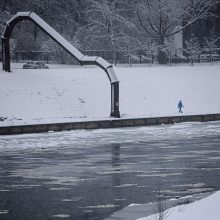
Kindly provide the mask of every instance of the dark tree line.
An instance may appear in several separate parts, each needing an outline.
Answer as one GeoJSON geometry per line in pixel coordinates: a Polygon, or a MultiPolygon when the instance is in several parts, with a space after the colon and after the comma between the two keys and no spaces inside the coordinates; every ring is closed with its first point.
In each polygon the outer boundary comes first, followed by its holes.
{"type": "MultiPolygon", "coordinates": [[[[217,37],[211,41],[215,41],[215,47],[219,46],[218,37],[220,33],[218,33],[220,20],[219,16],[220,12],[219,0],[46,0],[1,0],[0,5],[0,33],[2,33],[6,21],[18,11],[33,11],[43,18],[47,22],[80,50],[110,50],[113,54],[113,59],[116,63],[117,57],[117,50],[129,57],[132,57],[136,51],[141,50],[145,51],[158,57],[159,63],[167,63],[168,54],[176,49],[173,43],[173,36],[177,33],[183,31],[184,37],[186,41],[185,46],[189,48],[190,43],[190,39],[197,37],[199,45],[211,45],[210,40],[213,35],[217,37]]],[[[26,21],[20,23],[15,29],[12,36],[13,46],[12,50],[19,51],[39,51],[43,50],[53,52],[59,62],[66,62],[68,55],[43,33],[32,23],[26,21]]]]}

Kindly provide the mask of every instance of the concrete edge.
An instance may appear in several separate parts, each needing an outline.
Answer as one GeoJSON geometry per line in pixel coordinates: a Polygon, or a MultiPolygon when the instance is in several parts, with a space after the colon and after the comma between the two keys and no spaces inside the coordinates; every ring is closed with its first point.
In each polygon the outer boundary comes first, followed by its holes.
{"type": "Polygon", "coordinates": [[[0,135],[8,135],[21,134],[38,133],[54,131],[65,131],[83,129],[97,129],[116,128],[127,127],[142,126],[146,126],[166,124],[171,124],[185,122],[200,122],[215,121],[220,120],[220,114],[207,114],[203,115],[191,115],[179,116],[157,117],[148,118],[120,119],[114,119],[104,120],[90,121],[74,122],[62,123],[42,124],[28,125],[12,126],[0,127],[0,135]]]}

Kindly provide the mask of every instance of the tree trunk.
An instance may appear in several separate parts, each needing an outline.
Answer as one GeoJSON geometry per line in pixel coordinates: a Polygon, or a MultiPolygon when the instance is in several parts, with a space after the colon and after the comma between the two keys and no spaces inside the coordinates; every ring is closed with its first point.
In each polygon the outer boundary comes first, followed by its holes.
{"type": "Polygon", "coordinates": [[[158,60],[159,64],[167,64],[168,62],[168,56],[165,51],[162,50],[165,48],[166,48],[165,41],[165,37],[163,36],[161,36],[160,42],[160,46],[158,50],[158,60]]]}
{"type": "Polygon", "coordinates": [[[161,50],[163,49],[159,49],[158,54],[158,60],[159,64],[167,64],[168,63],[168,59],[167,54],[163,51],[161,50]]]}
{"type": "Polygon", "coordinates": [[[115,47],[113,47],[113,63],[116,67],[117,63],[117,51],[115,47]]]}

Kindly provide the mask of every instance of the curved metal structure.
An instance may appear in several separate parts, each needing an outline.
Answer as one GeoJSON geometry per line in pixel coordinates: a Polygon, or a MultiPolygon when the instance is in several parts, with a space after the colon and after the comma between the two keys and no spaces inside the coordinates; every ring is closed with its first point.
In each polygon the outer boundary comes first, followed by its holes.
{"type": "Polygon", "coordinates": [[[91,56],[85,56],[72,45],[41,18],[33,12],[19,12],[9,20],[6,24],[6,26],[2,36],[2,58],[3,70],[9,72],[11,71],[10,66],[10,44],[9,40],[14,27],[18,23],[23,20],[29,20],[35,23],[39,27],[57,43],[62,47],[82,65],[96,65],[103,69],[106,73],[110,81],[111,85],[111,110],[110,117],[120,117],[119,106],[119,82],[111,64],[110,64],[101,57],[91,56]]]}

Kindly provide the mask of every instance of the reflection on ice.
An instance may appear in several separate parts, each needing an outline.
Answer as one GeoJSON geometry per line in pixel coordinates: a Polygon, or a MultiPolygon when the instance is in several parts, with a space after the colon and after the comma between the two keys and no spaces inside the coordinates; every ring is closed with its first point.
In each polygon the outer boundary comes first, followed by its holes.
{"type": "Polygon", "coordinates": [[[74,197],[76,198],[68,199],[62,199],[62,202],[76,202],[81,200],[82,199],[84,198],[82,197],[74,197]]]}
{"type": "Polygon", "coordinates": [[[118,206],[119,205],[111,204],[104,204],[106,205],[102,205],[90,206],[81,207],[79,208],[86,209],[103,209],[114,208],[118,206]]]}
{"type": "Polygon", "coordinates": [[[154,174],[138,174],[137,177],[165,177],[178,176],[183,174],[181,173],[156,173],[154,174]]]}
{"type": "Polygon", "coordinates": [[[68,214],[55,214],[57,215],[53,215],[53,217],[58,218],[69,218],[71,216],[68,214]]]}
{"type": "Polygon", "coordinates": [[[8,214],[9,212],[9,210],[0,210],[0,215],[8,214]]]}
{"type": "Polygon", "coordinates": [[[117,188],[121,188],[130,187],[137,186],[139,184],[130,184],[126,183],[128,184],[117,185],[113,187],[117,188]]]}
{"type": "Polygon", "coordinates": [[[9,192],[11,190],[7,189],[0,189],[0,192],[9,192]]]}
{"type": "Polygon", "coordinates": [[[61,187],[57,188],[55,187],[53,188],[49,188],[49,190],[54,191],[58,191],[69,190],[69,188],[61,187]]]}

